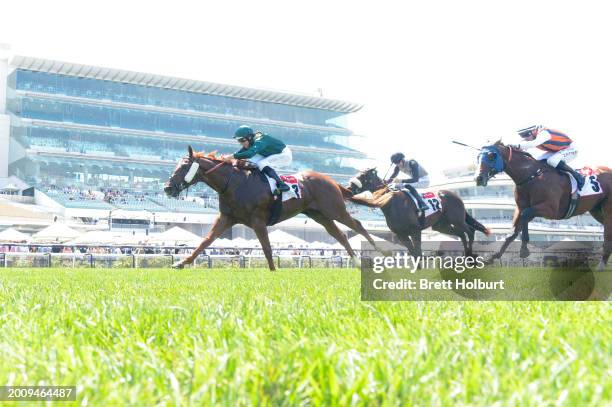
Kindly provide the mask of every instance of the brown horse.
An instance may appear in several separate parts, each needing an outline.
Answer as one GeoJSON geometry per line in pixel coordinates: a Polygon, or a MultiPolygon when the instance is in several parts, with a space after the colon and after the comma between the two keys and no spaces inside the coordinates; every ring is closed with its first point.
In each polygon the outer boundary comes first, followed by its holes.
{"type": "MultiPolygon", "coordinates": [[[[185,259],[176,263],[172,267],[181,268],[187,264],[191,264],[198,255],[225,231],[236,224],[243,224],[253,229],[261,245],[270,269],[275,270],[268,234],[267,226],[274,200],[268,183],[257,170],[238,169],[233,165],[217,158],[212,154],[195,153],[190,145],[187,156],[180,160],[164,189],[168,196],[177,197],[183,189],[203,181],[218,193],[220,213],[214,222],[210,231],[193,253],[185,259]]],[[[356,255],[350,245],[346,236],[333,221],[339,222],[362,235],[374,246],[374,241],[359,221],[351,217],[347,211],[344,200],[350,196],[350,192],[325,175],[311,171],[305,171],[296,176],[300,181],[302,192],[300,199],[291,199],[284,202],[278,221],[282,221],[303,213],[324,227],[346,250],[351,257],[357,260],[356,255]]]]}
{"type": "MultiPolygon", "coordinates": [[[[517,206],[513,219],[514,232],[506,239],[499,252],[494,255],[492,259],[500,258],[511,242],[522,232],[520,257],[525,258],[530,255],[527,246],[529,240],[528,223],[536,217],[551,219],[565,219],[571,200],[570,184],[567,176],[543,162],[537,160],[527,153],[505,145],[499,141],[491,145],[483,147],[478,157],[479,165],[475,178],[477,186],[486,186],[489,179],[497,173],[506,172],[515,183],[515,199],[517,206]]],[[[583,214],[588,211],[596,220],[604,225],[604,250],[598,269],[603,271],[612,251],[612,201],[610,197],[612,190],[612,170],[606,167],[598,167],[596,171],[598,178],[588,177],[587,182],[596,183],[595,188],[600,188],[604,193],[582,197],[572,216],[583,214]]]]}
{"type": "Polygon", "coordinates": [[[438,192],[441,206],[441,210],[426,218],[424,224],[421,223],[417,214],[417,207],[413,200],[401,191],[391,191],[381,178],[379,177],[375,168],[362,171],[351,181],[349,188],[352,193],[357,194],[366,191],[372,192],[374,198],[370,199],[355,197],[351,198],[352,202],[370,207],[380,208],[384,214],[388,227],[407,248],[413,256],[421,256],[421,233],[423,229],[431,226],[433,230],[446,234],[457,236],[461,239],[466,256],[472,256],[472,247],[476,230],[488,235],[490,231],[466,212],[464,204],[460,197],[450,191],[442,190],[438,192]]]}

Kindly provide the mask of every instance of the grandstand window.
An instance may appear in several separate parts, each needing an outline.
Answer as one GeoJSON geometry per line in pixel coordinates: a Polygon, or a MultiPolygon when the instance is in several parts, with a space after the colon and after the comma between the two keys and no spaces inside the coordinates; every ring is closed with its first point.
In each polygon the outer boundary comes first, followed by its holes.
{"type": "Polygon", "coordinates": [[[18,89],[114,101],[218,113],[249,117],[267,118],[273,120],[319,125],[328,125],[340,128],[345,127],[344,114],[326,110],[234,98],[223,96],[203,94],[177,90],[152,87],[70,76],[30,71],[19,69],[17,73],[14,86],[18,89]]]}

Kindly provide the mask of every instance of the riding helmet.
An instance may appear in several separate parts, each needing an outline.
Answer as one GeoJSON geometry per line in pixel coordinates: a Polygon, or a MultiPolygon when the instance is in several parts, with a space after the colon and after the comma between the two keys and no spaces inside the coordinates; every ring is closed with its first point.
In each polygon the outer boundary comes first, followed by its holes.
{"type": "Polygon", "coordinates": [[[520,130],[519,129],[518,133],[521,138],[526,138],[532,136],[538,132],[542,127],[541,125],[534,125],[520,130]]]}
{"type": "Polygon", "coordinates": [[[254,137],[255,133],[251,127],[246,125],[241,125],[235,132],[234,136],[233,138],[238,140],[247,139],[251,139],[254,137]]]}
{"type": "Polygon", "coordinates": [[[391,161],[393,164],[397,164],[402,160],[406,157],[405,156],[403,153],[399,152],[394,154],[391,157],[391,161]]]}

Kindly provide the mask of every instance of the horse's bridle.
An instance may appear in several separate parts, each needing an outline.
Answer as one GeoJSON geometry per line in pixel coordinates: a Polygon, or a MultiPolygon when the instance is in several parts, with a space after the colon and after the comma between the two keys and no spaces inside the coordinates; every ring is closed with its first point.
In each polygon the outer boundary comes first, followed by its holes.
{"type": "MultiPolygon", "coordinates": [[[[532,174],[528,176],[523,180],[515,183],[517,186],[521,186],[531,181],[536,178],[543,173],[543,169],[544,168],[540,167],[532,174]]],[[[506,168],[511,161],[513,156],[513,147],[508,145],[509,153],[507,162],[504,164],[502,160],[502,166],[501,171],[496,172],[492,175],[494,175],[500,172],[504,172],[506,168]]],[[[489,172],[489,178],[491,178],[491,170],[496,170],[495,168],[491,168],[489,172]]],[[[497,149],[497,150],[499,154],[499,149],[497,149]]]]}

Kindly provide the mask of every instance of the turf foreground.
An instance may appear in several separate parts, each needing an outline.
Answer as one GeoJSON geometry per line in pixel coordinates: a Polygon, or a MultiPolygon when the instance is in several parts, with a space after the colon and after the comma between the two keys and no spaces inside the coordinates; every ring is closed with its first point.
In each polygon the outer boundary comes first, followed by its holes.
{"type": "Polygon", "coordinates": [[[27,385],[77,385],[77,402],[90,405],[215,404],[432,404],[587,405],[610,405],[612,401],[612,328],[610,303],[512,302],[361,302],[358,270],[284,270],[274,273],[263,270],[196,270],[4,269],[0,271],[0,384],[27,385]]]}

